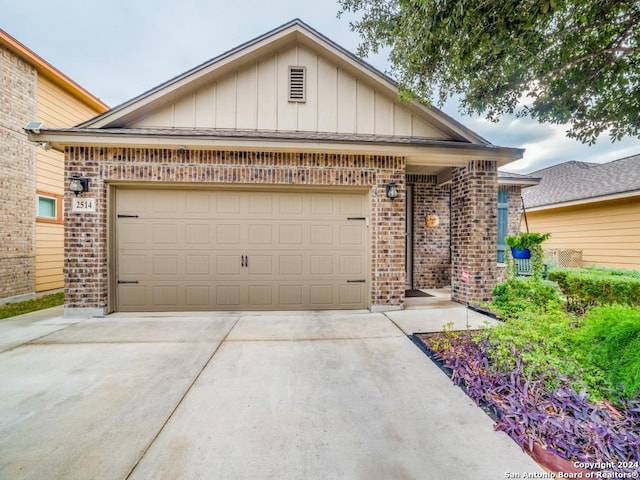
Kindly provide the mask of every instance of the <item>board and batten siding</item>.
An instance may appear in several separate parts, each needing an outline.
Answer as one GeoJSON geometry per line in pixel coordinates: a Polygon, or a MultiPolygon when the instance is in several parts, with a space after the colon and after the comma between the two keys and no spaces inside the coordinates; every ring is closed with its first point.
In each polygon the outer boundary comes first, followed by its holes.
{"type": "Polygon", "coordinates": [[[640,201],[640,197],[636,197],[574,206],[526,212],[530,231],[551,232],[551,238],[544,244],[544,248],[574,249],[582,250],[582,266],[597,265],[640,270],[640,201]]]}
{"type": "Polygon", "coordinates": [[[204,128],[238,130],[295,131],[352,134],[387,135],[444,139],[449,137],[425,122],[394,98],[373,88],[364,78],[358,78],[334,64],[305,46],[298,45],[283,50],[254,62],[241,69],[209,81],[198,88],[130,124],[134,128],[204,128]],[[290,102],[288,98],[288,70],[289,66],[301,66],[306,68],[306,102],[290,102]]]}
{"type": "MultiPolygon", "coordinates": [[[[62,128],[74,126],[94,116],[99,113],[77,99],[71,94],[39,74],[36,93],[37,101],[37,119],[42,122],[46,128],[62,128]]],[[[64,249],[64,227],[60,218],[60,223],[44,222],[38,220],[36,215],[35,249],[36,253],[36,292],[59,289],[64,287],[63,271],[64,249]]],[[[64,195],[64,154],[55,151],[38,148],[36,164],[36,191],[44,195],[59,196],[64,195]]],[[[37,195],[34,206],[37,215],[37,195]]]]}

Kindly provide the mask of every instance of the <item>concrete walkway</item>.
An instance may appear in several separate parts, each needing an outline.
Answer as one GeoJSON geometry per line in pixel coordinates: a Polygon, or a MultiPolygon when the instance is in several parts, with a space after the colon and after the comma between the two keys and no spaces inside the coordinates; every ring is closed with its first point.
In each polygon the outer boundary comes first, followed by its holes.
{"type": "MultiPolygon", "coordinates": [[[[54,309],[48,316],[42,313],[0,322],[3,352],[0,356],[0,479],[433,479],[499,479],[508,474],[542,473],[541,469],[503,433],[493,431],[491,420],[406,337],[406,329],[420,320],[418,310],[382,314],[366,312],[236,314],[114,315],[104,318],[67,321],[54,309]]],[[[456,315],[453,307],[421,311],[432,319],[456,315]]]]}

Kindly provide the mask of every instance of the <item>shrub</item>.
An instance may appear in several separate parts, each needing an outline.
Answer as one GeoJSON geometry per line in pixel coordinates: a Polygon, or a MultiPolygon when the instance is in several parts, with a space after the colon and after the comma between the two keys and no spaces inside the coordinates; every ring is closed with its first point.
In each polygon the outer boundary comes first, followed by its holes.
{"type": "Polygon", "coordinates": [[[497,312],[499,317],[504,319],[517,317],[524,312],[529,312],[540,313],[557,311],[562,309],[562,303],[559,294],[555,285],[549,282],[541,282],[533,279],[521,278],[510,278],[505,282],[495,286],[493,292],[493,301],[490,305],[491,309],[497,312]]]}
{"type": "Polygon", "coordinates": [[[577,350],[583,357],[585,361],[603,370],[609,384],[612,388],[621,390],[622,394],[629,398],[637,394],[640,389],[640,308],[634,308],[627,306],[615,305],[611,306],[591,308],[582,319],[582,325],[574,334],[577,350]]]}
{"type": "Polygon", "coordinates": [[[574,269],[562,269],[552,270],[549,274],[549,279],[558,283],[567,301],[568,309],[582,313],[592,306],[601,305],[608,305],[616,303],[631,305],[640,305],[640,272],[617,269],[607,269],[602,268],[574,269]]]}
{"type": "Polygon", "coordinates": [[[557,387],[550,389],[545,385],[546,373],[537,378],[527,373],[518,351],[514,349],[511,353],[514,360],[514,368],[506,372],[494,369],[487,354],[491,347],[486,340],[477,342],[470,335],[458,339],[437,356],[451,369],[452,380],[457,384],[464,386],[468,394],[478,404],[482,404],[498,416],[495,428],[505,432],[522,447],[532,449],[534,442],[542,445],[552,452],[568,460],[606,463],[612,467],[606,471],[629,475],[637,472],[637,463],[640,452],[640,404],[635,401],[621,401],[617,408],[607,402],[590,402],[584,391],[579,392],[562,379],[557,387]]]}
{"type": "Polygon", "coordinates": [[[506,372],[516,368],[516,359],[512,353],[518,350],[522,363],[523,371],[528,375],[545,378],[550,390],[561,384],[561,379],[567,379],[578,389],[587,388],[593,399],[608,397],[607,384],[603,372],[594,363],[580,362],[581,358],[575,355],[575,344],[574,340],[576,325],[573,317],[558,309],[548,313],[523,312],[517,317],[507,319],[504,323],[487,330],[483,334],[488,342],[487,354],[494,368],[506,372]]]}

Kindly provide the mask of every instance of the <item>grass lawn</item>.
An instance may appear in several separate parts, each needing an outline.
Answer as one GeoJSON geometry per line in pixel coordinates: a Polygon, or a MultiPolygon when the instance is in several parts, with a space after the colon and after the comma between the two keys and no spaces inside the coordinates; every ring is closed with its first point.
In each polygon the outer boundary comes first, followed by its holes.
{"type": "Polygon", "coordinates": [[[0,306],[0,319],[4,319],[27,313],[62,305],[64,302],[64,294],[62,292],[53,294],[46,295],[36,299],[20,302],[10,303],[0,306]]]}

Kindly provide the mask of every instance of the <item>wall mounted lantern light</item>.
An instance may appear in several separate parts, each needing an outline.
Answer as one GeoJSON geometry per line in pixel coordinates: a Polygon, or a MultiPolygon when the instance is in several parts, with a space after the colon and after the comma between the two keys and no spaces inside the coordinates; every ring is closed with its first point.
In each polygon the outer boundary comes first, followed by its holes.
{"type": "Polygon", "coordinates": [[[392,200],[396,198],[398,195],[398,189],[396,183],[392,181],[386,187],[386,194],[388,198],[392,200]]]}
{"type": "Polygon", "coordinates": [[[69,188],[76,196],[88,190],[89,178],[84,178],[77,176],[73,176],[69,184],[69,188]]]}

